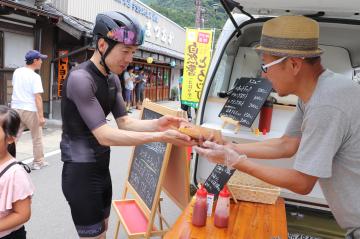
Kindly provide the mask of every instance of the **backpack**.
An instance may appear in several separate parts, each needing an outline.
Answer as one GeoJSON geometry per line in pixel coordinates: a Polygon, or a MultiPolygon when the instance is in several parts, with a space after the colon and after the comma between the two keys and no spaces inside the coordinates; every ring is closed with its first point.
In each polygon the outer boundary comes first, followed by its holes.
{"type": "Polygon", "coordinates": [[[30,173],[31,171],[30,167],[28,165],[21,162],[13,162],[11,163],[3,169],[0,173],[0,177],[10,168],[14,165],[17,164],[22,165],[20,166],[24,166],[23,167],[27,173],[30,173]]]}

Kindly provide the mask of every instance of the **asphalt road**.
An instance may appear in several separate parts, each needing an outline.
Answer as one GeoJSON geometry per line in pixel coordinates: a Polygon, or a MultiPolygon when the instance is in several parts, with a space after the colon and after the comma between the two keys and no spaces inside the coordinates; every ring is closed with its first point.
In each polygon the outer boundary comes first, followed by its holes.
{"type": "MultiPolygon", "coordinates": [[[[31,177],[36,188],[32,203],[32,213],[30,221],[26,224],[27,238],[32,239],[73,239],[78,238],[71,216],[69,207],[63,195],[61,187],[61,177],[62,163],[60,159],[60,153],[47,158],[51,165],[41,170],[31,172],[31,177]]],[[[124,187],[124,183],[127,176],[128,164],[131,152],[131,147],[112,147],[110,167],[113,185],[113,199],[119,199],[124,187]]],[[[181,213],[180,209],[170,200],[163,194],[164,200],[162,204],[162,212],[170,224],[174,223],[176,219],[181,213]]],[[[115,227],[117,218],[115,211],[112,208],[109,223],[109,229],[107,233],[107,238],[114,238],[115,227]]],[[[122,227],[119,238],[127,238],[122,227]]]]}

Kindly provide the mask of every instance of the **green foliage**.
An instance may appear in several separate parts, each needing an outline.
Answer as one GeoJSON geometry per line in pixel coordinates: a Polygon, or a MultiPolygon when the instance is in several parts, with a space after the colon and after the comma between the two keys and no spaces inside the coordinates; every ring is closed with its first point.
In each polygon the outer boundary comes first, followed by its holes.
{"type": "MultiPolygon", "coordinates": [[[[178,24],[183,27],[187,27],[191,28],[195,27],[195,0],[141,0],[146,4],[152,8],[156,11],[167,17],[178,24]]],[[[204,16],[205,21],[204,28],[212,28],[221,29],[223,26],[227,18],[226,14],[218,0],[202,0],[202,7],[205,11],[204,16]]],[[[216,34],[218,35],[218,30],[216,34]]]]}

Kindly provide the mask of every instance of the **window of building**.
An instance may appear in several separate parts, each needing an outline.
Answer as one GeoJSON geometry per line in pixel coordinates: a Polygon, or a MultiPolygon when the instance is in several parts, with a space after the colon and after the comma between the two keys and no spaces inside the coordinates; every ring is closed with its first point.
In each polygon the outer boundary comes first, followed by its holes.
{"type": "Polygon", "coordinates": [[[4,32],[4,67],[7,68],[12,68],[14,69],[19,67],[24,66],[25,62],[24,59],[26,52],[32,49],[34,49],[34,36],[29,35],[25,35],[9,32],[4,32]]]}

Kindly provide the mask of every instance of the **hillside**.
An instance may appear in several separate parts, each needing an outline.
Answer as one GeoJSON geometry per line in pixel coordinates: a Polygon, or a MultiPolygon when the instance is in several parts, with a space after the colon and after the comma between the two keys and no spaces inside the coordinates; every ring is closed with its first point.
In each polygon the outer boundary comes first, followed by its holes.
{"type": "MultiPolygon", "coordinates": [[[[146,4],[158,12],[162,14],[178,24],[183,27],[188,27],[190,28],[195,27],[195,1],[191,0],[141,0],[146,4]]],[[[205,21],[204,28],[212,28],[221,29],[223,26],[227,17],[225,12],[220,4],[218,0],[202,0],[202,6],[205,11],[204,16],[205,21]]]]}

